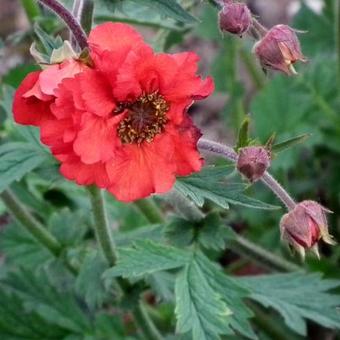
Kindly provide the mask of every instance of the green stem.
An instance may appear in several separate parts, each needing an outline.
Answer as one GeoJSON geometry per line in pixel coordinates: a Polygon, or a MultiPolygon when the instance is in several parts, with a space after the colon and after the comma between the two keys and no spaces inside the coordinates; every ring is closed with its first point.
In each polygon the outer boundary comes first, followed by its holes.
{"type": "Polygon", "coordinates": [[[103,196],[102,191],[98,188],[94,186],[88,188],[88,190],[90,197],[94,219],[94,226],[97,240],[105,257],[110,265],[113,266],[115,265],[117,256],[116,255],[115,245],[110,232],[106,214],[103,196]]]}
{"type": "Polygon", "coordinates": [[[243,48],[240,51],[240,56],[247,70],[247,71],[251,78],[254,85],[257,90],[261,90],[264,87],[265,83],[265,77],[264,77],[262,72],[257,66],[252,55],[247,51],[243,48]]]}
{"type": "Polygon", "coordinates": [[[144,336],[148,339],[157,340],[163,340],[163,338],[155,326],[144,306],[142,300],[137,307],[134,310],[133,314],[136,322],[139,328],[143,329],[144,336]]]}
{"type": "Polygon", "coordinates": [[[30,22],[33,23],[35,18],[40,15],[41,12],[39,6],[36,2],[35,0],[21,0],[21,4],[25,11],[27,17],[30,22]]]}
{"type": "Polygon", "coordinates": [[[162,213],[158,207],[154,202],[152,199],[142,199],[144,200],[139,200],[134,202],[134,204],[138,209],[140,212],[144,214],[144,215],[150,223],[159,224],[157,223],[162,223],[163,221],[162,213]]]}
{"type": "Polygon", "coordinates": [[[35,219],[22,203],[16,197],[9,189],[2,192],[0,196],[5,205],[8,210],[20,224],[28,230],[34,237],[37,240],[55,256],[59,257],[62,252],[62,247],[55,237],[35,219]]]}
{"type": "Polygon", "coordinates": [[[337,76],[339,88],[340,88],[340,0],[335,0],[335,5],[334,3],[335,9],[335,39],[336,45],[337,63],[337,76]]]}
{"type": "MultiPolygon", "coordinates": [[[[94,186],[88,188],[88,190],[91,202],[94,219],[94,227],[97,240],[104,255],[110,265],[115,266],[117,257],[114,241],[111,235],[107,218],[104,199],[101,189],[94,186]]],[[[140,306],[133,310],[134,317],[139,327],[147,338],[148,339],[157,340],[162,339],[162,337],[144,310],[143,312],[140,306]]],[[[119,279],[117,283],[122,290],[126,295],[126,291],[131,291],[133,288],[127,280],[119,279]]]]}
{"type": "Polygon", "coordinates": [[[243,256],[256,263],[268,269],[280,272],[288,272],[301,270],[301,268],[293,263],[279,257],[257,245],[243,237],[239,235],[236,235],[235,238],[231,239],[229,243],[229,247],[236,253],[243,256]]]}

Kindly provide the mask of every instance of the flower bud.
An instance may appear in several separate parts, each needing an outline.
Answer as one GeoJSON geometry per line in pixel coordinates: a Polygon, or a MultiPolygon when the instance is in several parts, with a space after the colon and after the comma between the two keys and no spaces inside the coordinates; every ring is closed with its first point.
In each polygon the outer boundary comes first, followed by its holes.
{"type": "Polygon", "coordinates": [[[289,75],[297,74],[293,66],[294,63],[299,60],[303,62],[307,61],[301,51],[300,44],[295,30],[286,25],[277,25],[272,27],[260,41],[255,44],[254,51],[260,62],[263,68],[269,68],[283,72],[289,75]]]}
{"type": "Polygon", "coordinates": [[[219,26],[222,31],[226,31],[233,34],[241,35],[248,31],[252,23],[252,16],[250,11],[246,4],[242,3],[225,3],[219,13],[219,26]]]}
{"type": "Polygon", "coordinates": [[[237,170],[252,182],[254,182],[261,178],[270,165],[270,154],[266,148],[262,146],[251,146],[245,147],[240,149],[238,158],[237,163],[237,170]]]}
{"type": "Polygon", "coordinates": [[[280,224],[281,238],[291,244],[304,258],[306,249],[311,249],[319,258],[318,245],[318,240],[323,239],[326,243],[334,245],[335,243],[332,236],[328,233],[328,226],[326,217],[326,213],[332,213],[330,211],[314,201],[307,200],[297,204],[294,209],[290,211],[282,217],[280,224]]]}

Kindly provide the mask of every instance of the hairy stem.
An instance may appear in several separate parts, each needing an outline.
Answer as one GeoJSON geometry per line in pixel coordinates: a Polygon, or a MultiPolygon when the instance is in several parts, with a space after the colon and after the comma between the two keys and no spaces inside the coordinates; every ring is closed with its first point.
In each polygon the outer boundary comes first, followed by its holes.
{"type": "MultiPolygon", "coordinates": [[[[234,162],[238,161],[237,160],[237,153],[233,149],[233,148],[226,145],[201,138],[198,143],[198,147],[203,150],[204,150],[218,154],[234,162]]],[[[293,209],[296,206],[295,202],[283,187],[267,172],[266,172],[261,179],[264,184],[271,189],[274,194],[280,199],[289,210],[293,209]]]]}
{"type": "Polygon", "coordinates": [[[62,4],[55,0],[38,0],[41,4],[48,8],[59,16],[65,23],[71,31],[81,49],[88,47],[86,34],[80,25],[77,20],[68,9],[63,6],[62,4]]]}
{"type": "Polygon", "coordinates": [[[151,198],[149,199],[145,199],[139,200],[134,202],[134,204],[138,209],[141,213],[142,212],[149,222],[155,224],[164,222],[163,221],[162,214],[159,208],[158,207],[151,198]]]}
{"type": "Polygon", "coordinates": [[[142,301],[140,301],[138,306],[134,309],[134,313],[133,313],[136,323],[144,332],[143,332],[147,339],[158,340],[163,340],[162,336],[157,329],[154,324],[146,310],[144,305],[142,301]]]}
{"type": "Polygon", "coordinates": [[[116,254],[115,245],[110,231],[106,213],[102,191],[98,188],[94,186],[88,188],[88,190],[91,202],[93,215],[94,219],[94,227],[96,235],[97,240],[105,257],[110,265],[114,266],[117,258],[116,254]]]}
{"type": "Polygon", "coordinates": [[[0,194],[2,200],[8,210],[21,225],[37,240],[55,256],[58,257],[62,251],[62,247],[55,237],[35,219],[27,209],[18,199],[13,192],[8,189],[0,194]]]}

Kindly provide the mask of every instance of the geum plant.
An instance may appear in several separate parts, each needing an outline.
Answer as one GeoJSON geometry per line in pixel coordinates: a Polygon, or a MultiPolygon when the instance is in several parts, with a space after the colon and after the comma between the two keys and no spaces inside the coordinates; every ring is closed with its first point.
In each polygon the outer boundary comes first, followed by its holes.
{"type": "MultiPolygon", "coordinates": [[[[49,36],[39,28],[40,41],[32,45],[31,52],[42,68],[28,74],[15,92],[12,109],[15,123],[39,128],[40,140],[51,152],[54,161],[34,137],[34,130],[17,126],[28,142],[6,142],[0,146],[0,183],[2,202],[18,223],[5,234],[12,240],[19,238],[36,254],[30,267],[29,260],[11,252],[7,243],[8,257],[16,265],[8,267],[1,276],[0,336],[4,339],[171,339],[262,338],[263,332],[273,339],[295,338],[293,331],[303,336],[307,334],[306,318],[330,329],[340,328],[339,296],[328,291],[340,285],[340,281],[324,279],[318,273],[308,273],[303,267],[271,253],[241,236],[226,225],[225,210],[232,204],[267,210],[278,208],[248,196],[243,191],[252,183],[260,181],[274,193],[287,210],[280,222],[281,237],[304,258],[307,249],[319,256],[318,241],[336,244],[328,230],[326,214],[331,212],[315,201],[307,200],[297,203],[268,171],[276,150],[301,142],[300,137],[276,145],[273,137],[262,146],[248,137],[248,117],[242,124],[235,147],[209,140],[202,135],[189,116],[190,106],[214,93],[214,83],[211,77],[203,78],[198,75],[198,57],[194,52],[170,53],[155,52],[136,29],[125,23],[102,23],[91,29],[93,5],[92,1],[75,1],[74,14],[56,0],[37,1],[58,15],[70,30],[71,42],[49,36]],[[63,177],[85,187],[86,191],[59,179],[58,185],[73,195],[78,207],[71,203],[68,209],[50,213],[51,207],[47,202],[25,206],[28,188],[14,182],[35,169],[34,181],[40,181],[54,173],[42,171],[57,165],[63,177]],[[224,248],[230,248],[253,260],[271,274],[241,277],[231,276],[218,260],[224,248]],[[128,232],[111,227],[104,202],[117,206],[112,198],[125,203],[134,202],[133,223],[148,225],[128,232]],[[229,161],[218,166],[205,166],[201,152],[210,153],[229,161]],[[271,307],[283,317],[285,325],[270,318],[263,307],[271,307]],[[87,213],[89,206],[83,196],[87,192],[94,219],[89,220],[87,213]],[[238,171],[245,183],[233,182],[238,171]],[[89,226],[95,232],[97,243],[92,242],[89,226]]],[[[248,35],[256,40],[254,54],[263,68],[294,75],[294,62],[307,60],[302,54],[296,30],[286,25],[277,25],[268,30],[255,18],[245,4],[231,1],[210,1],[219,9],[219,30],[239,36],[248,35]]],[[[176,1],[154,0],[154,4],[177,18],[192,18],[176,1]]]]}

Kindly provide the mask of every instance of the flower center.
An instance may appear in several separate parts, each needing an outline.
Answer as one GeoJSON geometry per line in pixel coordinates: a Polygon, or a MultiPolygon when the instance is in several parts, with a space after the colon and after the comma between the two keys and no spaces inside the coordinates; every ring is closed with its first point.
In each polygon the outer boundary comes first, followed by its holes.
{"type": "Polygon", "coordinates": [[[118,112],[122,109],[127,109],[128,113],[125,119],[120,122],[117,128],[118,135],[124,144],[134,144],[132,143],[140,144],[145,141],[149,143],[153,141],[154,137],[164,131],[164,127],[168,120],[166,114],[169,109],[169,105],[165,100],[157,91],[151,94],[144,94],[133,103],[123,103],[118,110],[118,112]]]}

